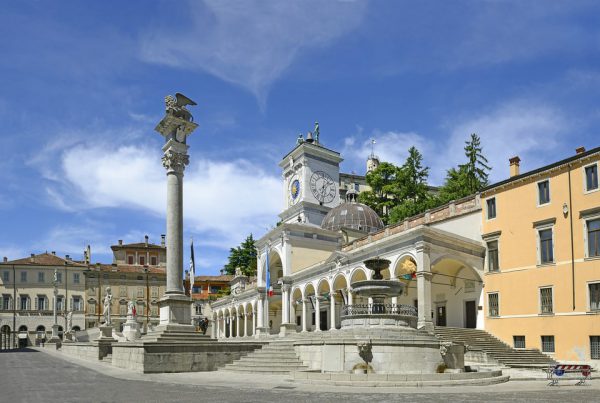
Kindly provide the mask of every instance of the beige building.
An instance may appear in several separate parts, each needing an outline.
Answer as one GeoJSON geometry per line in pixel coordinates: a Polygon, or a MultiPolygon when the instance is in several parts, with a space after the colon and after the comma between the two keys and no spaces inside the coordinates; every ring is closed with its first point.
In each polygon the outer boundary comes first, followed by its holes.
{"type": "Polygon", "coordinates": [[[85,295],[87,306],[85,317],[86,328],[96,327],[102,322],[103,302],[107,286],[111,289],[112,297],[111,318],[115,329],[119,330],[126,320],[127,310],[127,304],[129,300],[135,301],[138,319],[146,330],[148,325],[158,325],[159,319],[158,300],[165,293],[166,279],[166,248],[163,235],[160,245],[150,243],[146,235],[144,242],[138,243],[124,244],[120,239],[117,245],[112,245],[113,257],[113,264],[107,264],[96,263],[90,266],[85,272],[86,282],[85,295]]]}
{"type": "Polygon", "coordinates": [[[574,156],[526,173],[519,173],[519,157],[511,159],[511,178],[492,185],[481,192],[482,214],[482,237],[487,247],[485,282],[485,303],[486,329],[507,343],[517,348],[537,348],[561,361],[585,361],[600,360],[600,195],[598,180],[600,147],[587,151],[580,147],[574,156]]]}
{"type": "Polygon", "coordinates": [[[33,254],[29,257],[10,261],[5,257],[0,267],[0,332],[4,338],[16,329],[21,345],[35,345],[51,337],[53,324],[54,288],[53,283],[55,270],[56,272],[58,293],[56,298],[59,329],[60,335],[66,330],[66,316],[69,311],[73,311],[72,324],[74,330],[83,329],[85,325],[84,317],[85,278],[84,273],[87,266],[84,262],[74,261],[67,255],[64,259],[53,253],[33,254]]]}

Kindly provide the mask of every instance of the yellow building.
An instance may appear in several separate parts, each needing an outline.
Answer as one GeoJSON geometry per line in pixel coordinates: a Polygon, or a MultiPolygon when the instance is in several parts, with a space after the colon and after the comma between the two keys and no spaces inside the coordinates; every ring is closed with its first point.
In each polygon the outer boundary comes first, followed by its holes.
{"type": "Polygon", "coordinates": [[[598,180],[600,148],[587,151],[578,147],[576,155],[550,165],[523,174],[519,174],[519,157],[510,159],[511,178],[488,187],[481,192],[482,216],[482,237],[487,246],[485,282],[485,329],[515,348],[537,348],[561,361],[585,361],[600,360],[600,194],[598,180]]]}
{"type": "Polygon", "coordinates": [[[102,321],[103,301],[107,287],[111,288],[112,297],[111,318],[115,329],[120,330],[127,317],[127,304],[130,300],[135,301],[138,320],[142,325],[144,330],[149,326],[158,325],[159,319],[158,299],[164,294],[166,285],[166,249],[164,235],[160,245],[150,243],[147,235],[144,242],[138,243],[124,244],[120,239],[117,245],[112,245],[113,257],[113,264],[91,264],[85,272],[86,280],[86,298],[87,306],[85,318],[87,328],[97,327],[102,321]]]}

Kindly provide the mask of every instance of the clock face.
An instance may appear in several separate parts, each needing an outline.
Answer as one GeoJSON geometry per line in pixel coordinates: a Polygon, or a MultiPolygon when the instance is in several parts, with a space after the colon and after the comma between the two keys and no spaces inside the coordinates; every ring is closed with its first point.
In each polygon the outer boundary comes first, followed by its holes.
{"type": "Polygon", "coordinates": [[[291,202],[292,204],[296,202],[300,193],[300,183],[298,179],[293,179],[290,185],[290,192],[291,202]]]}
{"type": "Polygon", "coordinates": [[[336,193],[336,184],[330,176],[324,172],[320,171],[315,171],[310,179],[310,187],[313,194],[316,199],[322,204],[326,204],[331,202],[334,200],[336,193]]]}

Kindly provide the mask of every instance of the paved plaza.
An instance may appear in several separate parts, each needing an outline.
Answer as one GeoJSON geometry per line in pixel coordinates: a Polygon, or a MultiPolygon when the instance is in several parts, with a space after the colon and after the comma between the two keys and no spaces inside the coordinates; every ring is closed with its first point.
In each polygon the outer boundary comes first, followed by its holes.
{"type": "Polygon", "coordinates": [[[60,352],[32,349],[0,353],[0,394],[2,402],[162,402],[170,401],[185,402],[209,401],[214,402],[258,402],[262,401],[289,402],[337,402],[366,401],[389,402],[393,401],[410,402],[435,402],[439,401],[464,402],[592,402],[597,401],[600,394],[600,384],[596,379],[582,387],[572,386],[572,382],[565,382],[564,386],[548,388],[545,381],[512,381],[504,384],[481,387],[405,388],[392,390],[387,388],[368,388],[328,387],[293,383],[284,376],[243,375],[224,372],[167,374],[138,374],[115,368],[105,363],[94,363],[62,356],[60,352]]]}

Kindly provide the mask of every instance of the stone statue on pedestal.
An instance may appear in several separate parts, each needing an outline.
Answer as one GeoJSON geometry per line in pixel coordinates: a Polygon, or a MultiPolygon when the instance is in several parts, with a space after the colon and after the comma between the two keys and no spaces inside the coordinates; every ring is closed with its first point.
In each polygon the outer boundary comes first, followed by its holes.
{"type": "Polygon", "coordinates": [[[103,302],[103,310],[104,324],[106,325],[110,325],[111,323],[110,309],[112,301],[112,296],[110,287],[106,287],[105,296],[103,302]]]}
{"type": "Polygon", "coordinates": [[[72,321],[73,311],[69,311],[67,314],[66,319],[67,320],[66,331],[69,333],[71,333],[72,329],[72,321]]]}
{"type": "Polygon", "coordinates": [[[131,301],[128,301],[127,320],[135,320],[137,314],[134,301],[133,300],[129,300],[131,301]]]}

